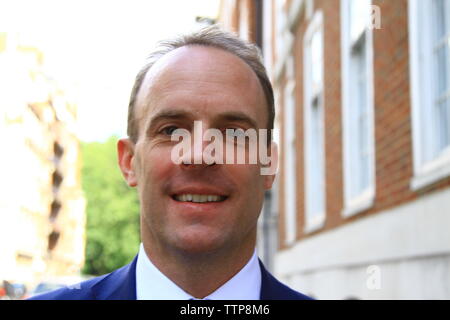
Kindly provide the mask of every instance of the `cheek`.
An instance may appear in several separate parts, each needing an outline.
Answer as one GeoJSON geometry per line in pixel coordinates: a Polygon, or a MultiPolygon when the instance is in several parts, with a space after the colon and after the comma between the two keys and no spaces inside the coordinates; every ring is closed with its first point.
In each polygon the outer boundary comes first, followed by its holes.
{"type": "Polygon", "coordinates": [[[160,150],[154,149],[144,154],[141,154],[137,161],[138,165],[136,169],[137,170],[138,188],[140,187],[148,190],[150,188],[157,186],[159,186],[166,181],[170,174],[173,169],[174,165],[171,160],[170,155],[170,151],[160,150]]]}
{"type": "Polygon", "coordinates": [[[229,169],[230,176],[232,176],[237,187],[239,191],[241,197],[247,198],[252,197],[259,198],[259,195],[264,193],[265,187],[265,181],[264,177],[260,173],[260,167],[256,165],[232,165],[229,169]]]}
{"type": "Polygon", "coordinates": [[[170,154],[169,152],[169,156],[159,153],[159,154],[153,157],[151,161],[152,163],[151,169],[149,173],[154,180],[158,183],[165,182],[169,177],[173,171],[174,167],[174,165],[171,160],[170,158],[170,154]]]}
{"type": "Polygon", "coordinates": [[[264,185],[264,180],[260,174],[260,167],[255,165],[243,165],[235,171],[235,176],[238,177],[237,186],[238,196],[236,204],[236,212],[238,212],[239,222],[245,228],[254,228],[261,211],[264,199],[264,194],[265,190],[264,185]]]}

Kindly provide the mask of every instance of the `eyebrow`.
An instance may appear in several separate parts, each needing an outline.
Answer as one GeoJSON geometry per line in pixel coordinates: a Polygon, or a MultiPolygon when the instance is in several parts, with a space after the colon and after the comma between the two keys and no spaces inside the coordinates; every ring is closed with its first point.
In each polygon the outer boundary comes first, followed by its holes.
{"type": "Polygon", "coordinates": [[[168,120],[175,120],[192,119],[192,117],[190,113],[186,111],[182,110],[162,110],[152,117],[148,123],[146,127],[146,132],[150,131],[158,122],[168,120]]]}
{"type": "MultiPolygon", "coordinates": [[[[172,120],[189,120],[193,121],[194,119],[193,115],[189,112],[184,110],[162,110],[152,117],[148,123],[146,127],[146,132],[149,132],[157,123],[161,121],[172,120]]],[[[218,123],[226,121],[231,121],[244,122],[252,128],[258,128],[257,123],[255,120],[243,112],[237,111],[228,111],[219,114],[215,118],[213,122],[218,123]]]]}
{"type": "Polygon", "coordinates": [[[250,127],[254,128],[258,128],[257,123],[255,120],[246,114],[242,112],[238,111],[230,111],[219,114],[216,119],[219,121],[235,121],[247,123],[250,127]]]}

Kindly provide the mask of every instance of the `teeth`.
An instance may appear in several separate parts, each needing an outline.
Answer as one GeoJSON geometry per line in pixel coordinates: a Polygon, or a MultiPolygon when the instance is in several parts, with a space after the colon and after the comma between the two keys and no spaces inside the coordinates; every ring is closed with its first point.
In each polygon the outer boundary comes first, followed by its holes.
{"type": "Polygon", "coordinates": [[[204,203],[205,202],[217,202],[222,201],[226,198],[225,197],[217,195],[208,195],[188,194],[184,194],[180,195],[176,195],[175,198],[177,201],[186,202],[204,203]]]}

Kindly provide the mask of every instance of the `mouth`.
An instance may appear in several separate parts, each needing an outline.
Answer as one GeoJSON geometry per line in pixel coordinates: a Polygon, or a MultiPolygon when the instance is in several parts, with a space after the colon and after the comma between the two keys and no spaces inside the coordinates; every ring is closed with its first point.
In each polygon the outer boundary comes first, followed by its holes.
{"type": "Polygon", "coordinates": [[[203,194],[177,194],[172,196],[172,199],[179,202],[185,202],[202,203],[221,202],[225,201],[228,197],[226,196],[210,194],[211,195],[203,194]]]}

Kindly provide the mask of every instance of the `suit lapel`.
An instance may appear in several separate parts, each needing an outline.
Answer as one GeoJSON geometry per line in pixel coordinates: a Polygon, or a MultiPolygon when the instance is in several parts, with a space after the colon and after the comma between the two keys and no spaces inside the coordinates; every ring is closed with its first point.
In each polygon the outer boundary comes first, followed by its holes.
{"type": "Polygon", "coordinates": [[[100,300],[136,300],[136,278],[135,273],[136,269],[137,255],[133,261],[129,264],[109,274],[95,285],[91,288],[95,299],[100,300]]]}
{"type": "Polygon", "coordinates": [[[278,294],[278,289],[274,280],[270,273],[267,271],[261,261],[260,259],[259,261],[261,272],[261,292],[260,299],[263,300],[273,300],[280,299],[280,297],[276,295],[278,294]]]}
{"type": "Polygon", "coordinates": [[[265,268],[260,259],[259,261],[261,270],[261,291],[260,300],[290,300],[307,299],[311,299],[311,298],[293,290],[286,286],[280,282],[269,273],[265,268]]]}

